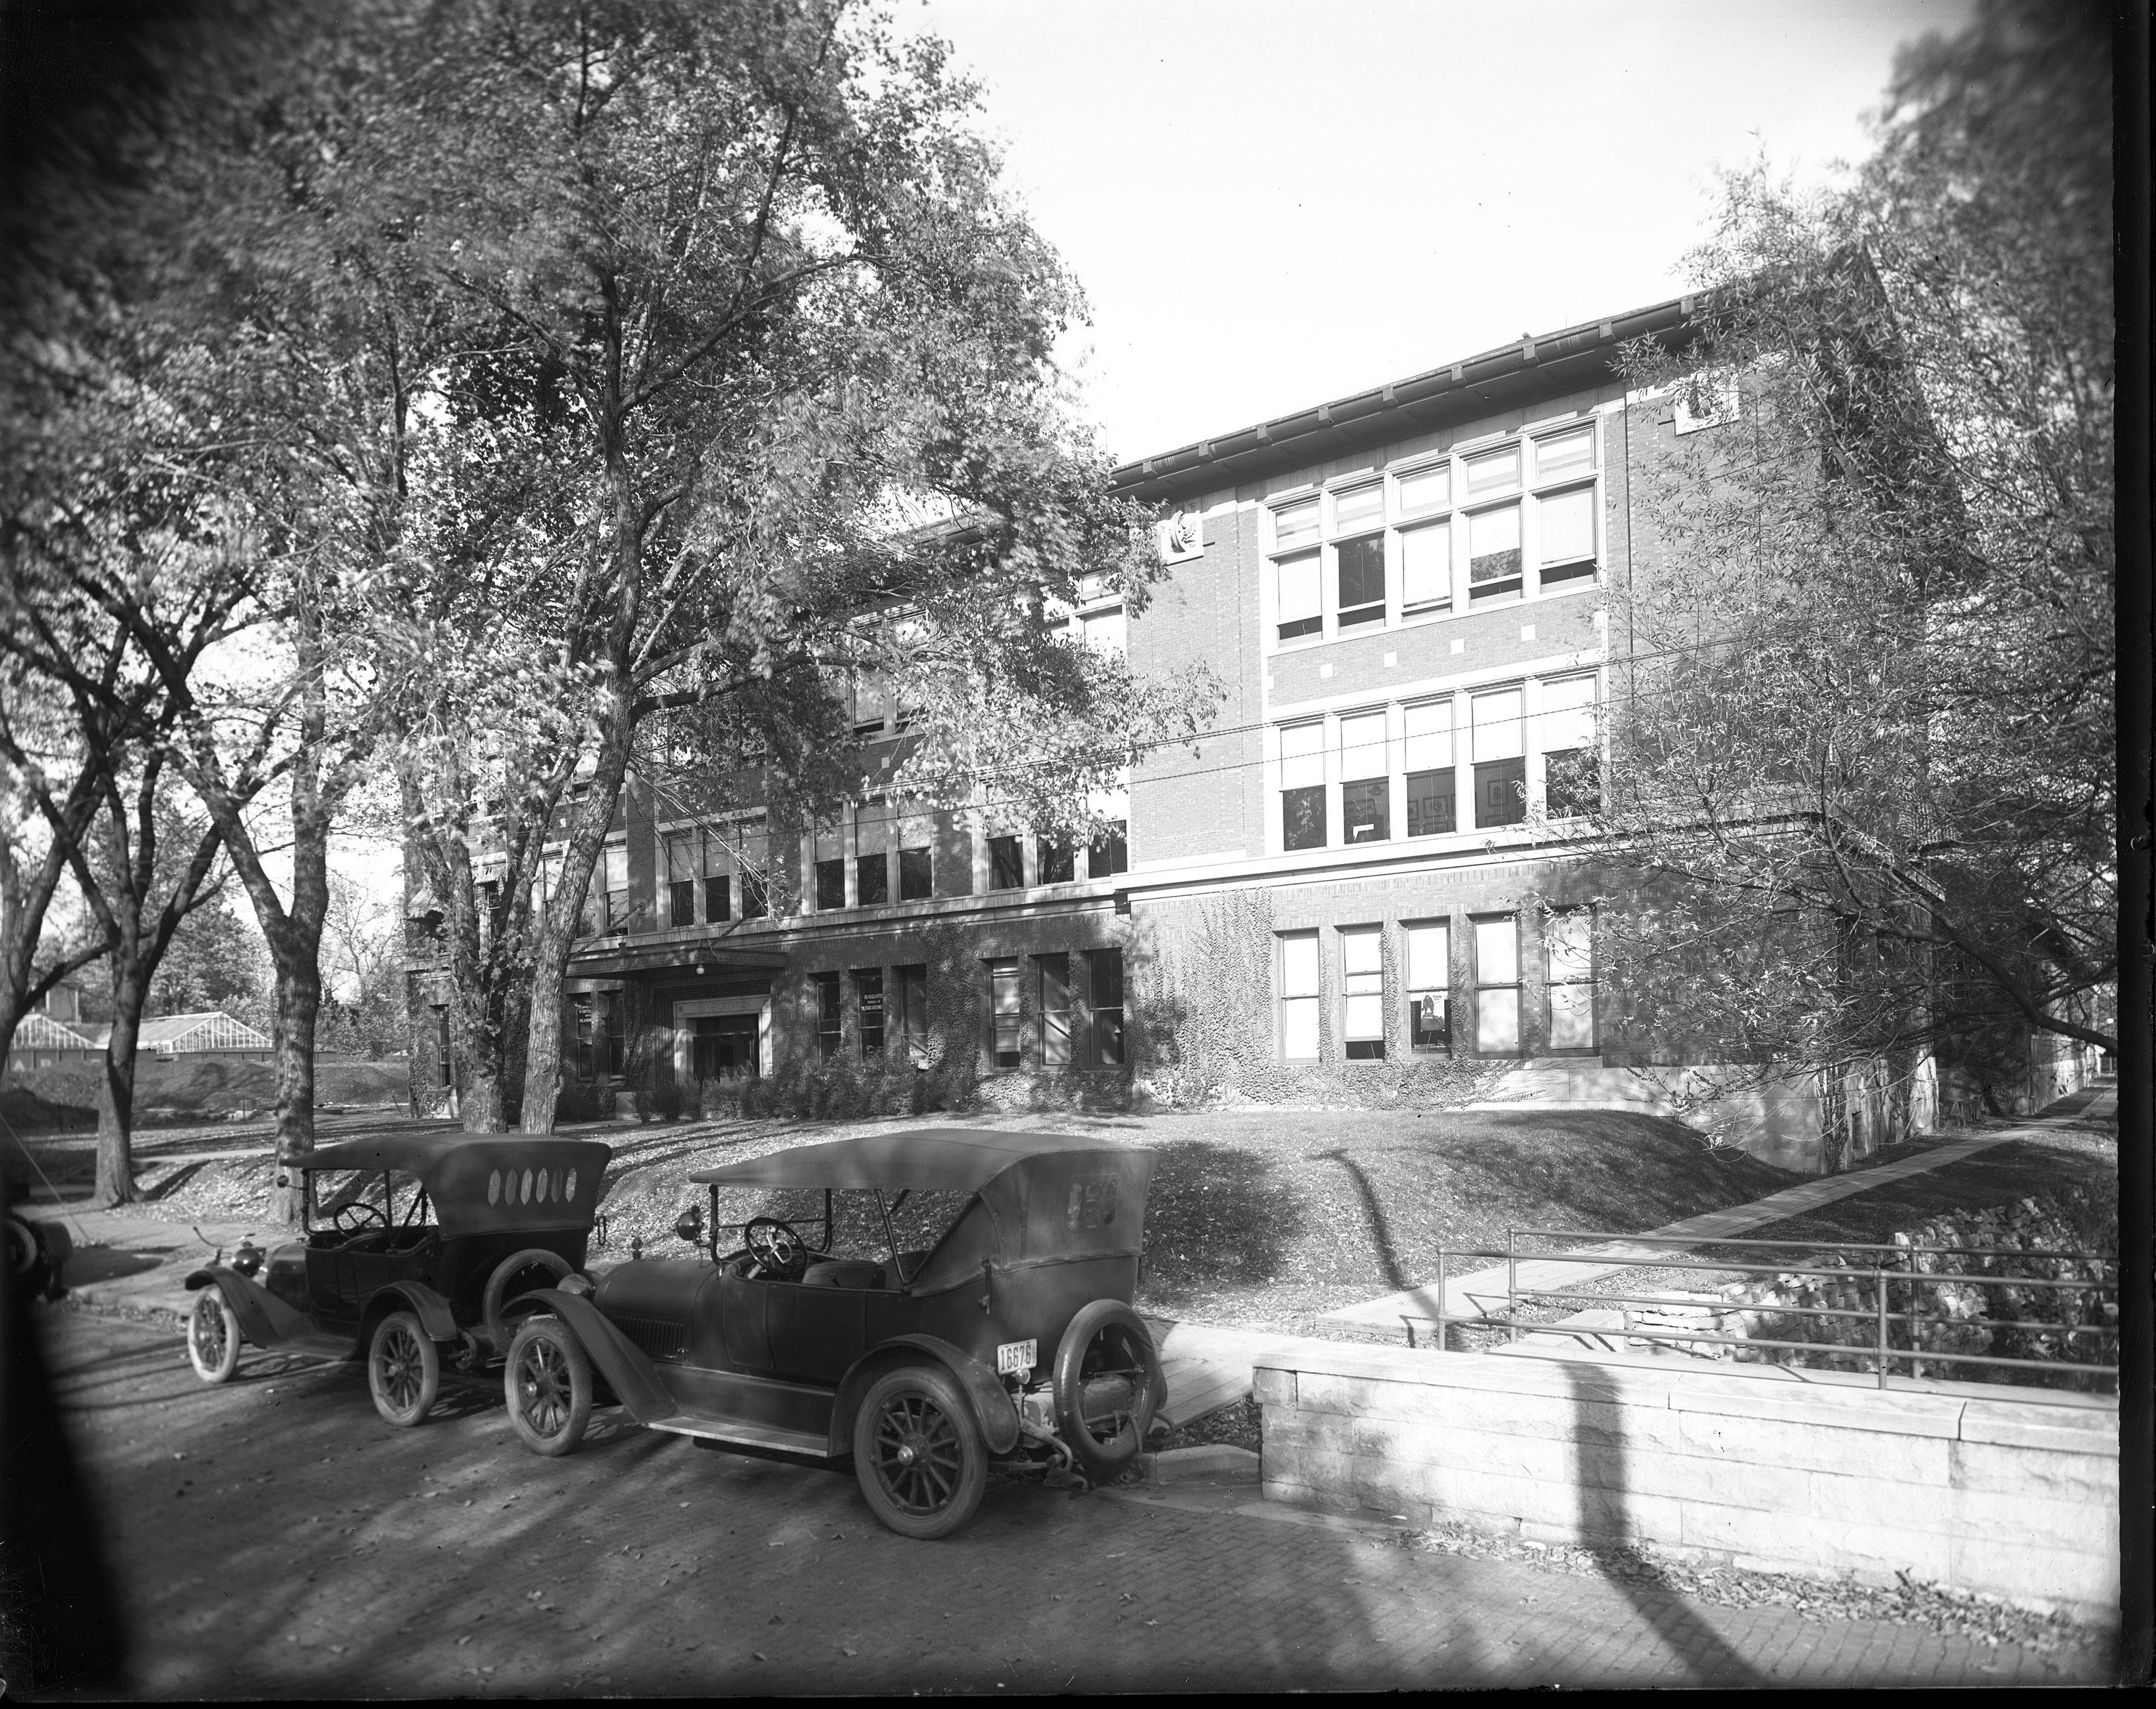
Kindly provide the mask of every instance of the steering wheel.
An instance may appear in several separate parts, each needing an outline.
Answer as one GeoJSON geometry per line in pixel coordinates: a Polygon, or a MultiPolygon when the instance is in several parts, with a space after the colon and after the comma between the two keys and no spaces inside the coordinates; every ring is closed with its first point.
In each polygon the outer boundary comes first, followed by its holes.
{"type": "Polygon", "coordinates": [[[331,1224],[337,1231],[357,1236],[370,1228],[377,1226],[387,1231],[389,1226],[388,1217],[382,1207],[367,1201],[354,1201],[341,1207],[331,1215],[331,1224]]]}
{"type": "Polygon", "coordinates": [[[805,1240],[788,1223],[773,1217],[758,1216],[743,1225],[744,1245],[762,1270],[788,1280],[798,1280],[808,1266],[808,1249],[805,1240]]]}

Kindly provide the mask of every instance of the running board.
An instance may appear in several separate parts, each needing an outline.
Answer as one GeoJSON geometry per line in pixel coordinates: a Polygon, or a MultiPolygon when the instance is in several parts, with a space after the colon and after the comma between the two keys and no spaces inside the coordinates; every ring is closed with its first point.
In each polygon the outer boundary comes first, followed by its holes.
{"type": "Polygon", "coordinates": [[[731,1422],[721,1426],[685,1413],[652,1421],[648,1428],[720,1444],[729,1444],[783,1451],[827,1459],[831,1458],[827,1436],[752,1423],[731,1422]]]}

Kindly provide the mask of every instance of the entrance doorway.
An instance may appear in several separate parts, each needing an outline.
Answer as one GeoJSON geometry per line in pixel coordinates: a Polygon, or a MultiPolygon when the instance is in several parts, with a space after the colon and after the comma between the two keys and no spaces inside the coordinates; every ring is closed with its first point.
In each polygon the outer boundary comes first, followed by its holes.
{"type": "Polygon", "coordinates": [[[759,1075],[758,1016],[752,1013],[696,1017],[691,1042],[691,1076],[697,1080],[724,1080],[754,1078],[759,1075]]]}

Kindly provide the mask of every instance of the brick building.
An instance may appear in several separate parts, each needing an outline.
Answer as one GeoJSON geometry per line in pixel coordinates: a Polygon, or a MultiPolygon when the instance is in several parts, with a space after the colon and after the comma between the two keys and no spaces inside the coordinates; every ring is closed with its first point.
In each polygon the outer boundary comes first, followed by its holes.
{"type": "MultiPolygon", "coordinates": [[[[1565,823],[1599,789],[1595,724],[1612,651],[1605,595],[1633,571],[1630,473],[1671,436],[1705,426],[1666,396],[1629,397],[1614,362],[1623,340],[1684,335],[1690,300],[1678,300],[1519,342],[1120,467],[1116,486],[1156,508],[1166,577],[1137,621],[1107,599],[1059,615],[1078,641],[1122,649],[1142,673],[1205,661],[1228,694],[1199,751],[1162,750],[1134,768],[1112,833],[1089,849],[1057,848],[985,800],[963,811],[918,811],[875,794],[900,732],[872,698],[855,708],[864,749],[861,794],[811,826],[770,822],[755,806],[633,780],[624,794],[570,970],[565,1078],[598,1085],[671,1083],[815,1108],[1120,1103],[1134,1090],[1177,1099],[1221,1090],[1263,1101],[1458,1091],[1527,1063],[1595,1068],[1627,1055],[1597,994],[1589,874],[1563,846],[1565,823]]],[[[446,1027],[425,1024],[435,975],[415,968],[415,1102],[447,1095],[446,1027]]]]}

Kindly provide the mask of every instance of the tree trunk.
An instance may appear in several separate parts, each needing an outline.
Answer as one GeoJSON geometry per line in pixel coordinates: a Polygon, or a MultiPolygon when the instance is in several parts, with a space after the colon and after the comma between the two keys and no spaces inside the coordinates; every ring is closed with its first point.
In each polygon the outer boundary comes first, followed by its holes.
{"type": "MultiPolygon", "coordinates": [[[[311,1156],[314,1147],[315,1037],[321,1000],[319,969],[312,955],[278,955],[277,960],[277,1002],[272,1037],[277,1071],[276,1155],[280,1163],[311,1156]]],[[[288,1181],[279,1210],[287,1223],[297,1223],[300,1189],[295,1177],[288,1181]]]]}
{"type": "Polygon", "coordinates": [[[566,935],[560,953],[549,953],[551,933],[542,933],[533,975],[520,1128],[524,1134],[550,1135],[554,1130],[556,1105],[560,1089],[562,1063],[562,1012],[567,952],[566,935]]]}
{"type": "Polygon", "coordinates": [[[112,983],[114,1019],[105,1050],[99,1101],[93,1204],[100,1209],[133,1201],[139,1197],[133,1176],[131,1150],[132,1110],[141,1021],[147,984],[138,970],[116,970],[112,983]]]}

